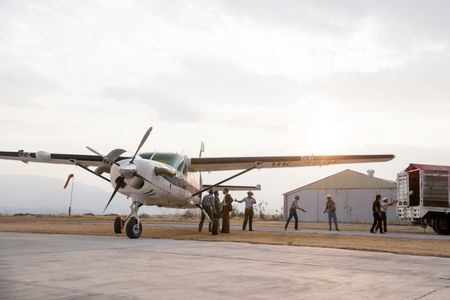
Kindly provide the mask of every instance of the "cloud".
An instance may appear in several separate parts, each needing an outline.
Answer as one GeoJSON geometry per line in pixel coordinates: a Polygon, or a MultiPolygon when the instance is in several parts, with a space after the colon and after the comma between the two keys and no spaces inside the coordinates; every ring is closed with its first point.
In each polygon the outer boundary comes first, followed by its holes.
{"type": "MultiPolygon", "coordinates": [[[[141,101],[157,111],[162,118],[176,118],[189,121],[194,120],[204,120],[209,118],[204,114],[217,112],[222,109],[231,109],[235,111],[237,107],[242,111],[258,109],[276,107],[294,101],[297,84],[290,79],[280,76],[269,76],[250,73],[229,62],[213,60],[203,60],[190,58],[182,61],[179,72],[158,74],[151,82],[146,82],[136,86],[110,86],[105,89],[104,96],[116,99],[127,100],[133,99],[141,101]]],[[[217,120],[217,115],[210,118],[217,120]]]]}
{"type": "MultiPolygon", "coordinates": [[[[177,98],[168,91],[164,91],[153,85],[141,85],[139,86],[116,86],[106,87],[103,96],[122,101],[130,101],[135,100],[139,101],[158,113],[159,117],[163,120],[168,121],[173,121],[188,122],[197,121],[202,117],[185,98],[177,98]]],[[[132,105],[124,105],[129,107],[132,105]]]]}
{"type": "Polygon", "coordinates": [[[400,68],[385,69],[377,72],[363,73],[336,73],[326,80],[317,81],[304,87],[310,94],[341,103],[356,111],[364,110],[385,111],[414,112],[419,115],[428,112],[439,114],[443,113],[448,116],[449,110],[448,95],[450,95],[450,87],[447,80],[450,75],[450,56],[445,53],[432,52],[400,68]]]}
{"type": "Polygon", "coordinates": [[[245,1],[233,0],[220,1],[223,10],[242,19],[252,19],[262,24],[268,24],[275,26],[291,27],[324,34],[333,34],[355,30],[359,21],[368,18],[376,18],[386,25],[387,32],[394,27],[404,32],[409,31],[412,35],[433,34],[447,37],[450,29],[450,21],[448,17],[448,11],[450,11],[450,2],[443,0],[433,1],[433,4],[418,0],[405,1],[399,0],[394,1],[390,0],[371,1],[345,0],[340,1],[328,0],[317,1],[313,0],[306,1],[286,0],[281,3],[269,0],[249,0],[245,1]]]}
{"type": "Polygon", "coordinates": [[[61,91],[61,87],[59,83],[54,80],[29,70],[23,70],[15,69],[17,70],[0,71],[0,104],[11,106],[43,106],[42,99],[53,93],[61,91]]]}

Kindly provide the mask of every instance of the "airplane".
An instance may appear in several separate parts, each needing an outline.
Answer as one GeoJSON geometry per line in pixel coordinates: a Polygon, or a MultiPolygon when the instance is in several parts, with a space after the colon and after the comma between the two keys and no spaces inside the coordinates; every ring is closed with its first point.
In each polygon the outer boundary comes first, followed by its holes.
{"type": "MultiPolygon", "coordinates": [[[[105,212],[117,192],[131,198],[130,213],[126,218],[116,217],[114,223],[114,232],[120,234],[124,228],[129,239],[138,239],[142,233],[142,226],[138,213],[139,208],[143,205],[174,208],[199,208],[204,212],[201,202],[201,194],[209,189],[229,187],[222,184],[254,169],[314,166],[321,166],[333,164],[363,163],[372,162],[383,162],[392,160],[395,156],[391,154],[371,155],[284,156],[232,157],[201,157],[204,150],[204,144],[201,145],[199,157],[193,158],[176,153],[166,152],[139,152],[153,129],[151,126],[145,133],[133,156],[122,156],[126,151],[122,149],[114,149],[108,155],[103,155],[91,147],[86,148],[96,155],[50,153],[45,151],[27,152],[21,150],[14,152],[0,151],[0,159],[21,161],[25,163],[34,162],[42,163],[75,165],[111,183],[113,192],[106,206],[105,212]],[[212,185],[203,185],[201,179],[201,172],[225,171],[223,170],[243,170],[236,174],[212,185]],[[109,178],[102,175],[104,173],[109,173],[109,178]]],[[[213,219],[212,234],[217,234],[219,219],[213,219]]],[[[255,189],[261,189],[258,185],[255,189]]]]}

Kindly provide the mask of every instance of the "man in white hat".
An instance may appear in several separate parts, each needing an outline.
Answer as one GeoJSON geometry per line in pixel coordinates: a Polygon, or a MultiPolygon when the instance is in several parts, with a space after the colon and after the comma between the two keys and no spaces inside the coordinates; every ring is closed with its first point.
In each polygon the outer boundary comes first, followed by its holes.
{"type": "Polygon", "coordinates": [[[245,231],[247,223],[248,221],[249,225],[249,231],[253,231],[252,226],[253,216],[254,214],[253,209],[253,205],[257,203],[256,202],[255,198],[253,198],[253,192],[249,191],[247,193],[248,196],[241,200],[235,200],[235,201],[240,203],[245,202],[245,206],[244,221],[242,226],[242,230],[245,231]]]}
{"type": "Polygon", "coordinates": [[[332,199],[332,196],[328,194],[326,197],[327,198],[326,207],[323,213],[328,213],[328,217],[329,229],[331,232],[332,228],[332,220],[334,220],[335,227],[336,231],[340,231],[338,228],[337,220],[336,215],[336,207],[335,203],[332,199]]]}

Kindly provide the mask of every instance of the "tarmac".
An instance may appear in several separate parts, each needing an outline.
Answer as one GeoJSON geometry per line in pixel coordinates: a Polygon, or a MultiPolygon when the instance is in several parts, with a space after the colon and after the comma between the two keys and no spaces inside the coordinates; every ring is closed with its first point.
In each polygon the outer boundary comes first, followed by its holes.
{"type": "MultiPolygon", "coordinates": [[[[337,235],[364,236],[374,236],[381,235],[378,233],[374,234],[369,232],[370,224],[366,225],[367,229],[366,231],[356,230],[345,230],[337,231],[333,228],[330,232],[328,229],[317,229],[303,228],[300,224],[299,230],[297,231],[293,229],[294,225],[292,221],[291,223],[286,231],[284,229],[284,223],[280,223],[280,227],[268,226],[262,223],[253,226],[253,229],[259,232],[274,232],[302,233],[328,234],[337,235]]],[[[396,231],[396,225],[390,225],[389,228],[394,228],[394,230],[383,234],[383,237],[388,238],[408,238],[419,239],[442,240],[446,240],[450,241],[450,235],[439,235],[434,232],[430,228],[426,229],[419,233],[405,233],[396,231]]],[[[166,222],[162,223],[150,223],[144,224],[144,231],[146,228],[159,227],[187,228],[191,228],[196,231],[199,224],[183,223],[177,223],[166,222]]],[[[231,224],[230,228],[230,232],[241,231],[242,225],[231,224]]],[[[207,224],[203,227],[206,228],[207,224]]]]}
{"type": "Polygon", "coordinates": [[[0,232],[0,299],[7,299],[224,299],[345,299],[450,299],[450,258],[400,255],[385,253],[304,247],[261,245],[235,243],[147,239],[130,240],[126,237],[15,233],[0,232]]]}

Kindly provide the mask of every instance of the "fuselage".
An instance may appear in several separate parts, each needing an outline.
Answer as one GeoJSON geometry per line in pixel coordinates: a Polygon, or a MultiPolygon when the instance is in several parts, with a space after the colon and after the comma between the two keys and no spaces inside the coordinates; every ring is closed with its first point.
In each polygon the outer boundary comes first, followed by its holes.
{"type": "Polygon", "coordinates": [[[112,165],[110,172],[111,185],[115,188],[120,177],[125,177],[125,181],[126,185],[117,191],[145,205],[155,205],[160,207],[183,208],[191,208],[200,203],[200,196],[191,197],[201,189],[200,174],[197,172],[189,172],[190,161],[188,157],[173,153],[140,153],[139,159],[135,159],[131,165],[129,159],[117,161],[118,165],[112,165]],[[134,170],[147,180],[131,175],[134,170]]]}

